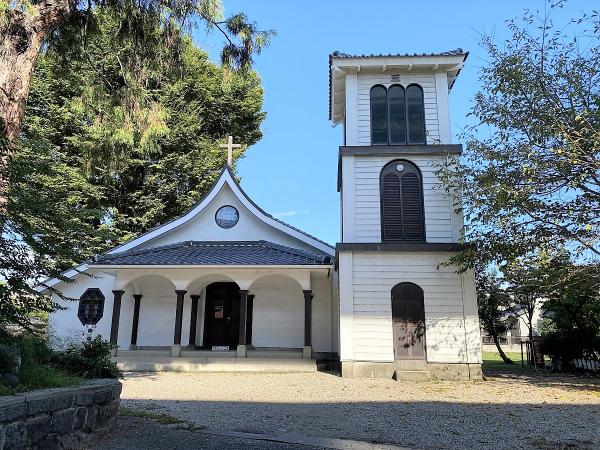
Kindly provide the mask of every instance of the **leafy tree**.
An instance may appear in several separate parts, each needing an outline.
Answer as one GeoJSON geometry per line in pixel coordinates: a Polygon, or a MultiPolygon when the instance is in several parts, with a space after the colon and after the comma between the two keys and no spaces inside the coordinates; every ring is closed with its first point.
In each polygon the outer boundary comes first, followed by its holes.
{"type": "Polygon", "coordinates": [[[480,72],[481,91],[476,95],[471,115],[476,123],[465,131],[466,151],[460,159],[451,160],[440,172],[450,194],[462,193],[467,229],[466,240],[473,244],[469,250],[460,254],[453,262],[469,267],[476,260],[500,262],[513,259],[551,243],[558,247],[567,247],[580,258],[597,259],[600,254],[598,245],[600,234],[600,71],[600,17],[596,11],[576,18],[566,26],[553,24],[552,15],[564,2],[547,3],[547,11],[541,15],[527,12],[521,21],[511,20],[506,23],[512,35],[504,42],[496,42],[493,35],[484,35],[480,43],[488,54],[488,60],[480,72]]]}
{"type": "Polygon", "coordinates": [[[506,364],[513,364],[513,361],[506,355],[501,347],[498,335],[507,331],[506,319],[511,310],[511,297],[507,291],[503,286],[503,281],[497,271],[490,271],[480,268],[475,273],[475,278],[479,315],[483,329],[487,333],[492,337],[499,354],[506,364]]]}
{"type": "Polygon", "coordinates": [[[513,308],[517,314],[523,313],[528,329],[529,342],[533,341],[534,324],[533,321],[535,312],[540,306],[545,297],[548,287],[548,270],[552,257],[549,251],[539,250],[537,251],[514,259],[505,264],[502,270],[505,276],[506,280],[510,285],[509,289],[512,295],[513,301],[513,308]]]}
{"type": "MultiPolygon", "coordinates": [[[[241,12],[224,20],[220,0],[175,0],[167,1],[151,0],[140,2],[129,0],[6,0],[0,0],[0,95],[0,220],[4,220],[9,185],[10,163],[15,147],[15,141],[21,130],[29,91],[32,72],[39,54],[58,28],[68,21],[79,26],[81,32],[73,36],[73,44],[86,44],[88,31],[98,9],[105,8],[115,13],[119,20],[118,37],[134,49],[133,55],[140,55],[120,62],[123,67],[123,81],[129,84],[144,85],[145,72],[138,70],[139,64],[148,53],[158,49],[176,46],[177,41],[172,38],[178,35],[181,29],[188,30],[202,22],[210,30],[221,32],[226,40],[221,54],[223,62],[231,66],[241,68],[249,66],[255,53],[260,52],[272,33],[258,30],[241,12]],[[160,26],[155,27],[157,20],[160,26]]],[[[135,97],[122,97],[115,92],[114,100],[129,114],[135,114],[138,104],[127,100],[135,97]]],[[[178,61],[158,58],[153,61],[159,66],[176,67],[178,61]]],[[[102,66],[97,68],[102,73],[102,66]]]]}
{"type": "MultiPolygon", "coordinates": [[[[138,58],[137,49],[118,35],[123,20],[110,9],[97,10],[88,24],[85,44],[76,38],[82,31],[77,23],[65,25],[40,57],[32,82],[26,122],[13,159],[10,202],[0,242],[0,332],[10,323],[29,328],[32,311],[50,311],[56,307],[48,297],[42,296],[31,288],[32,282],[48,277],[63,278],[60,271],[183,212],[208,190],[225,160],[225,154],[216,144],[228,132],[249,146],[261,137],[259,126],[263,118],[261,81],[252,71],[233,71],[210,63],[206,55],[181,33],[170,35],[177,45],[151,47],[135,64],[144,77],[130,78],[123,62],[138,58]],[[173,66],[157,64],[159,60],[179,62],[173,66]]],[[[242,157],[244,149],[240,149],[235,158],[242,157]]],[[[156,19],[153,26],[162,26],[156,19]]]]}
{"type": "MultiPolygon", "coordinates": [[[[217,142],[229,133],[248,146],[262,137],[259,126],[265,115],[261,110],[263,93],[259,78],[252,71],[234,72],[209,62],[206,53],[195,47],[189,38],[182,37],[176,48],[161,48],[158,54],[140,59],[138,70],[145,73],[143,85],[127,81],[131,78],[123,72],[121,62],[136,57],[134,47],[122,44],[117,35],[121,22],[110,10],[96,11],[95,32],[89,33],[86,45],[72,46],[72,34],[78,33],[78,27],[66,25],[47,53],[41,58],[34,76],[24,129],[24,136],[47,141],[59,158],[78,168],[92,186],[100,192],[95,199],[86,199],[84,207],[102,210],[104,222],[108,222],[122,240],[148,230],[186,211],[208,190],[225,161],[226,156],[217,142]],[[138,105],[133,114],[128,113],[121,103],[114,100],[115,93],[138,105]],[[155,64],[156,59],[179,59],[177,67],[167,68],[155,64]]],[[[242,148],[234,157],[242,157],[242,148]]]]}

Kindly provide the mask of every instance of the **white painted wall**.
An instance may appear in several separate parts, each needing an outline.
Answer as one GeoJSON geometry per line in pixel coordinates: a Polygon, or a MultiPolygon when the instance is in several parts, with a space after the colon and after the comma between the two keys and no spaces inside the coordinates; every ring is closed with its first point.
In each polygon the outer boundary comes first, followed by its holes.
{"type": "Polygon", "coordinates": [[[448,259],[448,254],[353,252],[345,252],[340,255],[342,360],[373,361],[394,361],[391,304],[391,288],[401,282],[411,282],[420,286],[424,292],[427,357],[428,362],[449,363],[480,363],[480,343],[476,299],[472,274],[457,275],[451,267],[436,267],[448,259]],[[349,286],[344,286],[348,279],[342,276],[348,270],[351,265],[351,276],[352,292],[348,294],[349,286]]]}
{"type": "Polygon", "coordinates": [[[61,348],[70,343],[82,341],[87,333],[87,328],[82,325],[77,316],[79,298],[87,288],[99,288],[105,296],[105,304],[103,316],[97,324],[94,335],[100,334],[104,339],[109,340],[110,334],[113,299],[112,289],[114,285],[115,277],[99,271],[90,271],[88,275],[82,274],[75,277],[72,283],[64,283],[59,286],[63,295],[70,298],[77,299],[77,301],[65,300],[60,299],[58,295],[53,294],[52,298],[55,303],[65,308],[51,313],[49,317],[49,340],[52,346],[61,348]]]}
{"type": "Polygon", "coordinates": [[[266,224],[259,219],[242,204],[234,194],[227,184],[224,184],[221,190],[215,197],[211,203],[195,217],[183,225],[137,247],[137,249],[151,248],[189,240],[204,241],[249,241],[264,240],[321,254],[319,250],[289,235],[266,224]],[[224,205],[232,205],[238,210],[240,217],[237,225],[228,229],[220,228],[215,221],[215,212],[224,205]]]}
{"type": "MultiPolygon", "coordinates": [[[[249,293],[254,295],[252,345],[258,347],[302,348],[304,344],[304,298],[302,289],[296,281],[284,276],[273,275],[262,278],[253,283],[249,293]]],[[[331,292],[329,279],[324,275],[311,276],[311,285],[313,290],[312,313],[312,342],[313,350],[317,352],[332,352],[331,292]]]]}
{"type": "Polygon", "coordinates": [[[436,173],[437,165],[445,163],[446,155],[411,155],[398,157],[343,156],[342,167],[347,170],[344,174],[343,183],[344,194],[343,201],[344,242],[381,242],[380,207],[380,173],[385,164],[396,159],[404,159],[412,162],[421,170],[423,181],[423,189],[426,237],[427,242],[439,242],[443,243],[458,242],[461,236],[463,224],[462,214],[454,211],[453,201],[445,192],[436,173]]]}
{"type": "Polygon", "coordinates": [[[334,317],[332,317],[332,290],[331,279],[324,274],[313,274],[311,276],[311,286],[313,291],[312,310],[312,343],[313,351],[318,352],[334,352],[333,335],[332,329],[334,325],[334,317]]]}
{"type": "MultiPolygon", "coordinates": [[[[304,299],[301,285],[294,279],[284,275],[262,275],[253,270],[252,275],[257,280],[250,284],[250,293],[255,295],[253,321],[253,344],[258,347],[302,348],[304,343],[304,299]]],[[[144,347],[168,347],[173,344],[176,304],[175,286],[168,277],[157,274],[147,274],[123,285],[125,292],[122,299],[118,343],[119,348],[128,350],[131,340],[134,302],[133,294],[142,294],[138,331],[137,345],[144,347]]],[[[306,276],[313,290],[313,350],[320,352],[333,352],[331,282],[325,271],[306,276]]],[[[89,288],[99,288],[105,296],[104,314],[94,333],[108,340],[110,336],[113,302],[112,290],[115,289],[116,277],[96,271],[93,277],[79,275],[73,283],[60,286],[65,295],[77,299],[89,288]]],[[[56,297],[55,301],[67,308],[50,314],[49,323],[53,345],[58,347],[85,339],[87,328],[82,325],[77,317],[78,301],[63,301],[56,297]]],[[[201,284],[189,281],[189,290],[184,299],[181,344],[186,347],[189,342],[189,329],[191,317],[191,294],[200,293],[197,323],[196,345],[202,345],[204,319],[205,291],[203,286],[209,282],[231,280],[226,276],[206,275],[199,279],[201,284]]],[[[186,271],[188,279],[194,276],[193,271],[182,269],[170,271],[175,279],[177,273],[186,271]]]]}
{"type": "Polygon", "coordinates": [[[302,290],[298,283],[286,277],[274,275],[265,277],[259,280],[252,285],[250,293],[254,294],[252,344],[257,347],[303,348],[304,324],[304,300],[302,290]]]}

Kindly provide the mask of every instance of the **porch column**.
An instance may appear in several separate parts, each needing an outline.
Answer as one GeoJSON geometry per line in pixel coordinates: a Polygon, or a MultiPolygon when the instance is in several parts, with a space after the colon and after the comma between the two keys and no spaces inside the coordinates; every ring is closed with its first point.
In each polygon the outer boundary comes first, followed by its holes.
{"type": "Polygon", "coordinates": [[[303,290],[304,298],[305,302],[304,333],[304,339],[303,358],[308,359],[312,359],[312,303],[313,295],[312,290],[303,290]]]}
{"type": "Polygon", "coordinates": [[[196,295],[190,295],[191,301],[192,301],[191,306],[191,314],[190,323],[189,340],[188,349],[192,350],[196,350],[196,332],[197,324],[198,304],[200,295],[194,294],[196,295]]]}
{"type": "Polygon", "coordinates": [[[113,307],[111,327],[110,338],[110,342],[113,346],[112,353],[115,357],[117,353],[117,347],[119,327],[121,305],[122,297],[125,291],[123,290],[113,290],[113,307]]]}
{"type": "Polygon", "coordinates": [[[237,356],[241,358],[245,358],[247,354],[246,334],[247,320],[248,291],[249,290],[240,290],[240,319],[239,336],[239,340],[237,348],[237,356]]]}
{"type": "Polygon", "coordinates": [[[172,357],[179,357],[181,354],[181,342],[182,320],[183,313],[184,295],[188,292],[185,290],[175,290],[177,297],[176,309],[175,322],[174,339],[171,354],[172,357]]]}
{"type": "Polygon", "coordinates": [[[141,294],[134,294],[134,306],[132,327],[130,347],[130,350],[134,350],[137,348],[138,326],[139,322],[139,318],[140,304],[142,296],[141,294]]]}

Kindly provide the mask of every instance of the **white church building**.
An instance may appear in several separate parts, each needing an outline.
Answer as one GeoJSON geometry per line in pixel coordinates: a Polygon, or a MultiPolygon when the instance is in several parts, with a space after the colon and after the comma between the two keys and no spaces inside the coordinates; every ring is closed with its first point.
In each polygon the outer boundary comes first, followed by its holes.
{"type": "MultiPolygon", "coordinates": [[[[436,178],[436,165],[461,154],[462,146],[451,141],[448,95],[468,54],[460,50],[436,54],[356,56],[335,52],[329,56],[330,121],[343,127],[343,142],[339,149],[337,185],[341,201],[341,241],[334,247],[269,215],[247,196],[227,164],[211,189],[190,211],[65,273],[72,283],[51,279],[37,287],[65,307],[50,315],[49,328],[52,338],[83,339],[90,332],[109,340],[116,346],[115,357],[122,368],[136,370],[273,370],[316,370],[318,360],[339,361],[343,377],[394,377],[401,379],[424,374],[441,378],[476,379],[481,377],[481,344],[473,275],[442,264],[461,249],[463,218],[436,178]],[[53,289],[76,301],[60,299],[53,289]]],[[[226,146],[231,156],[231,138],[226,146]]]]}

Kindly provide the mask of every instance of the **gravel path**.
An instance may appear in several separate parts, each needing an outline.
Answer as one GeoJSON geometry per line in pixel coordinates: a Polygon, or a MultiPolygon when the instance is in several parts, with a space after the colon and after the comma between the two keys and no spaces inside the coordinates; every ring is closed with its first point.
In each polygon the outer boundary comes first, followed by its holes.
{"type": "Polygon", "coordinates": [[[302,435],[385,443],[420,449],[470,449],[518,449],[522,448],[553,449],[565,448],[600,449],[600,381],[587,378],[528,377],[494,378],[484,382],[440,382],[414,383],[380,379],[344,379],[324,373],[298,374],[196,374],[164,373],[127,374],[122,392],[122,405],[129,408],[167,414],[203,427],[243,432],[277,434],[289,432],[302,435]]]}
{"type": "Polygon", "coordinates": [[[92,448],[96,450],[129,450],[133,449],[158,450],[184,449],[189,450],[224,450],[229,449],[236,450],[240,449],[281,450],[295,449],[308,450],[317,449],[313,447],[285,444],[273,442],[241,439],[223,436],[208,435],[182,429],[161,425],[153,421],[130,417],[120,417],[115,431],[96,446],[92,448]]]}

